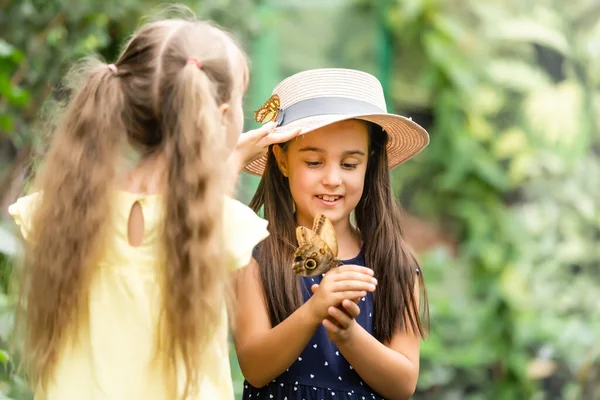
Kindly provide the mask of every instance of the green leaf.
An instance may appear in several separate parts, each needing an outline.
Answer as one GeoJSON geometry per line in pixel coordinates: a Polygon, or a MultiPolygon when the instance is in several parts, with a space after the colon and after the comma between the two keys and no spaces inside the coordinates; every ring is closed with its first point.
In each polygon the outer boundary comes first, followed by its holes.
{"type": "Polygon", "coordinates": [[[7,59],[12,61],[12,63],[17,64],[21,62],[25,58],[22,52],[10,44],[0,38],[0,59],[7,59]]]}
{"type": "Polygon", "coordinates": [[[25,107],[29,103],[30,97],[29,92],[17,86],[12,86],[11,90],[7,97],[9,102],[13,105],[19,107],[25,107]]]}
{"type": "Polygon", "coordinates": [[[457,87],[467,92],[473,91],[476,87],[476,78],[471,69],[473,69],[451,40],[440,33],[436,31],[428,31],[423,37],[423,43],[429,57],[437,64],[439,68],[443,70],[457,87]]]}
{"type": "Polygon", "coordinates": [[[0,349],[0,363],[7,364],[10,360],[11,359],[9,354],[4,350],[0,349]]]}
{"type": "Polygon", "coordinates": [[[14,52],[15,52],[15,48],[4,40],[0,38],[0,57],[5,58],[11,57],[14,52]]]}
{"type": "Polygon", "coordinates": [[[531,19],[524,19],[510,19],[502,21],[496,21],[496,23],[487,27],[488,30],[487,35],[489,38],[501,41],[510,41],[526,43],[533,43],[550,48],[555,50],[563,55],[568,56],[570,52],[570,47],[568,42],[563,33],[556,29],[551,28],[531,19]]]}
{"type": "Polygon", "coordinates": [[[500,191],[504,191],[508,189],[508,181],[505,173],[501,167],[494,159],[490,157],[488,153],[482,149],[478,149],[472,156],[473,168],[475,174],[482,178],[487,183],[500,191]]]}
{"type": "Polygon", "coordinates": [[[67,37],[68,33],[67,29],[63,26],[60,26],[50,31],[49,32],[47,36],[46,41],[49,45],[55,46],[58,45],[67,37]]]}
{"type": "Polygon", "coordinates": [[[585,150],[588,140],[586,133],[582,128],[582,122],[583,112],[582,108],[583,100],[581,87],[571,81],[565,81],[560,84],[531,92],[525,99],[524,110],[526,121],[531,130],[533,144],[552,150],[569,162],[578,159],[585,150]]]}
{"type": "Polygon", "coordinates": [[[18,240],[15,235],[4,226],[0,226],[0,253],[11,256],[14,256],[18,254],[21,248],[20,244],[18,240]]]}
{"type": "Polygon", "coordinates": [[[467,36],[469,32],[463,24],[463,21],[459,20],[455,16],[439,12],[432,17],[432,24],[435,28],[454,41],[458,41],[463,40],[467,36]]]}
{"type": "Polygon", "coordinates": [[[494,59],[488,64],[487,73],[492,82],[503,87],[517,91],[527,92],[547,87],[551,82],[546,73],[540,68],[532,65],[522,60],[514,59],[494,59]]]}
{"type": "Polygon", "coordinates": [[[507,97],[504,91],[496,85],[492,85],[487,82],[478,86],[474,93],[470,102],[469,112],[481,114],[488,116],[494,115],[500,111],[505,104],[506,98],[507,97]]]}
{"type": "Polygon", "coordinates": [[[512,267],[507,267],[501,272],[500,281],[501,289],[505,299],[511,303],[516,309],[525,308],[528,306],[527,299],[528,301],[527,281],[519,269],[512,267]]]}
{"type": "Polygon", "coordinates": [[[14,122],[13,117],[9,114],[3,114],[5,115],[0,115],[0,131],[2,131],[5,133],[12,133],[14,129],[14,122]]]}
{"type": "Polygon", "coordinates": [[[522,153],[516,153],[509,163],[508,176],[509,180],[514,187],[521,184],[528,178],[538,176],[542,173],[536,158],[532,152],[524,152],[522,153]]]}
{"type": "Polygon", "coordinates": [[[493,154],[498,159],[504,159],[511,158],[520,153],[527,152],[529,149],[528,139],[526,133],[519,126],[514,126],[500,133],[493,145],[493,154]]]}

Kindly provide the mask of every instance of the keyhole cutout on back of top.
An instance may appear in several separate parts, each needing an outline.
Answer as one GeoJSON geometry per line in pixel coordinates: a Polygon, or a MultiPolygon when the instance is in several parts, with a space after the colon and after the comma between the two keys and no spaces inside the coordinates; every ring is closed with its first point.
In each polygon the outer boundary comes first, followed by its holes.
{"type": "Polygon", "coordinates": [[[145,223],[144,219],[143,210],[138,200],[132,206],[130,211],[128,223],[128,242],[132,247],[136,247],[140,245],[144,237],[145,223]]]}

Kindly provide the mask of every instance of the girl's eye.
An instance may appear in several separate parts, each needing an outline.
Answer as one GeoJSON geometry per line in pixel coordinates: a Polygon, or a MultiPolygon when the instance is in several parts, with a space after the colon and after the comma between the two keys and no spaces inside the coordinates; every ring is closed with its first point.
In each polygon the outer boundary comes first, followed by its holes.
{"type": "Polygon", "coordinates": [[[319,163],[321,162],[315,161],[306,161],[306,165],[309,167],[315,167],[321,164],[319,163]]]}
{"type": "Polygon", "coordinates": [[[348,169],[356,169],[357,165],[358,164],[344,163],[342,165],[343,168],[348,169]]]}

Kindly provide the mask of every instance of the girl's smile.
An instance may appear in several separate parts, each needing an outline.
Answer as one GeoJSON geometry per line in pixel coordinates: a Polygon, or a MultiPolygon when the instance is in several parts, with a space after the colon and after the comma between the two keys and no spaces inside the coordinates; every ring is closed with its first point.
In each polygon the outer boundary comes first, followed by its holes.
{"type": "Polygon", "coordinates": [[[322,195],[316,195],[315,198],[322,204],[327,207],[333,207],[340,203],[343,199],[343,196],[339,195],[334,195],[324,194],[322,195]]]}

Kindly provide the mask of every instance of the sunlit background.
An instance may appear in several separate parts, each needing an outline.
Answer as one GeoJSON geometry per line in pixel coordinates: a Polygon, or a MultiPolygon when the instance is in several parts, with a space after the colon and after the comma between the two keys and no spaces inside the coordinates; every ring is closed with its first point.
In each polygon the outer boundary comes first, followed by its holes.
{"type": "MultiPolygon", "coordinates": [[[[251,87],[246,98],[246,129],[255,128],[251,113],[265,101],[278,81],[300,70],[321,67],[357,68],[376,75],[384,86],[389,111],[412,117],[429,131],[432,143],[425,151],[393,172],[394,189],[405,207],[404,231],[421,259],[431,308],[431,334],[422,344],[421,371],[415,399],[566,399],[600,399],[600,139],[597,114],[600,109],[600,2],[596,0],[201,0],[184,2],[200,17],[213,19],[238,36],[252,61],[251,87]]],[[[59,92],[57,84],[74,59],[95,51],[111,63],[124,40],[158,2],[151,0],[0,0],[0,191],[2,207],[0,242],[2,272],[1,289],[0,350],[1,399],[31,399],[31,394],[14,368],[19,356],[7,350],[13,306],[6,294],[12,259],[19,250],[15,227],[5,210],[22,191],[31,156],[39,151],[40,130],[35,126],[45,99],[59,92]]],[[[237,189],[240,200],[249,201],[258,179],[244,174],[237,189]]],[[[232,370],[239,399],[243,380],[231,347],[232,370]]]]}

